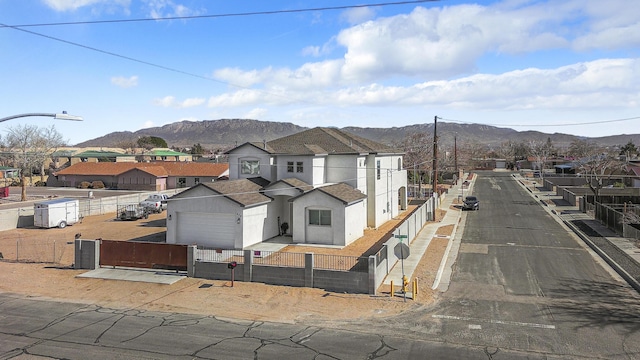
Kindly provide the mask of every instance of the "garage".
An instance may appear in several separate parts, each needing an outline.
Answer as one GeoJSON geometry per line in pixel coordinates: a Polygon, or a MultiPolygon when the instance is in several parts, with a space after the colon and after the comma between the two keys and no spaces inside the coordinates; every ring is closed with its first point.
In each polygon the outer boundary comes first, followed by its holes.
{"type": "Polygon", "coordinates": [[[234,214],[218,213],[184,212],[177,212],[176,244],[197,244],[201,246],[226,249],[235,249],[236,222],[234,214]]]}

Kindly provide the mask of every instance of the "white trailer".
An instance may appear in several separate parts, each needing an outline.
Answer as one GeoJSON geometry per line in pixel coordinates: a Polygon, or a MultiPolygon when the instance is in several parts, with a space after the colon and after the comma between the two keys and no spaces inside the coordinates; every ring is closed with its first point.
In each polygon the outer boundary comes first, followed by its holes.
{"type": "Polygon", "coordinates": [[[38,227],[47,228],[51,228],[55,227],[62,228],[77,223],[79,220],[79,200],[75,199],[61,198],[38,202],[34,204],[34,225],[38,227]]]}

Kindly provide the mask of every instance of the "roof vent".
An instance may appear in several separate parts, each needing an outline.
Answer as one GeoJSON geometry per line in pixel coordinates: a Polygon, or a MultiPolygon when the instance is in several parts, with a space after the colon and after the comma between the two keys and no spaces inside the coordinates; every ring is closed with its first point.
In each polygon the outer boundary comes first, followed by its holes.
{"type": "Polygon", "coordinates": [[[263,147],[266,151],[267,148],[267,145],[266,140],[263,140],[263,147]]]}

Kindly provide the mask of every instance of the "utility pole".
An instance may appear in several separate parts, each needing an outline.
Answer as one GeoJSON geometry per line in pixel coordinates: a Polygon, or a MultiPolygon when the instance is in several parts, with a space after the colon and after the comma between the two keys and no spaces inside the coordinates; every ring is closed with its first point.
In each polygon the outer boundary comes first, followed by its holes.
{"type": "Polygon", "coordinates": [[[437,192],[437,183],[438,173],[437,169],[438,163],[437,164],[438,153],[438,149],[437,122],[438,116],[434,116],[434,129],[433,152],[433,185],[432,194],[436,194],[437,192]]]}
{"type": "Polygon", "coordinates": [[[454,164],[456,184],[457,184],[458,180],[459,172],[457,158],[457,135],[454,135],[454,164]]]}

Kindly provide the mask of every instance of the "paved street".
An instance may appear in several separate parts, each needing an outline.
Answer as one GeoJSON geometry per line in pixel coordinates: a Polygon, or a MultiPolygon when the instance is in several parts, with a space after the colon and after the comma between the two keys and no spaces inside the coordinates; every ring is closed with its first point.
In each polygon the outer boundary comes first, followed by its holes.
{"type": "Polygon", "coordinates": [[[618,279],[616,275],[579,240],[555,219],[507,173],[482,172],[476,181],[474,192],[481,200],[481,211],[466,212],[461,245],[449,289],[429,316],[439,321],[436,333],[439,339],[452,343],[484,345],[496,349],[508,349],[569,356],[577,358],[632,359],[640,357],[640,302],[638,294],[618,279]]]}

